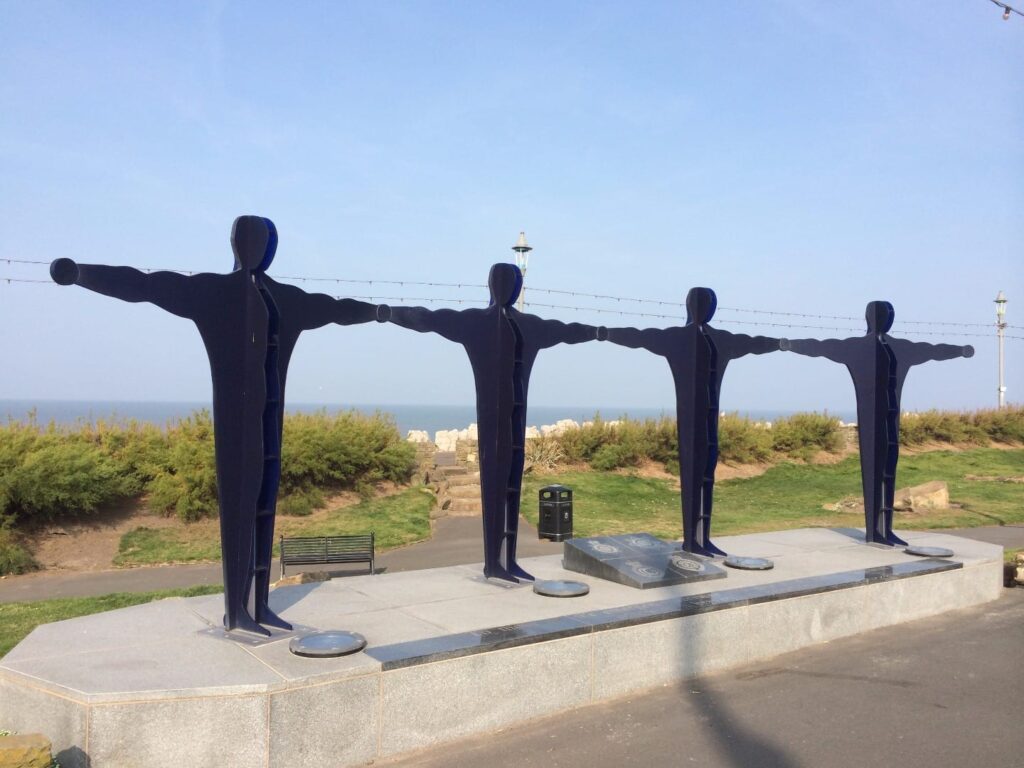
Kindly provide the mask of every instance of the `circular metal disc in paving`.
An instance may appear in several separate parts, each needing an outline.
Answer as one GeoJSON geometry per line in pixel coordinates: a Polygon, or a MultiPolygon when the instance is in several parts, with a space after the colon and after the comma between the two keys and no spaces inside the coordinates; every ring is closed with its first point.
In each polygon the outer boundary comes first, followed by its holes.
{"type": "Polygon", "coordinates": [[[540,595],[552,597],[578,597],[588,594],[590,590],[586,583],[566,580],[547,580],[543,581],[535,581],[533,591],[540,595]]]}
{"type": "Polygon", "coordinates": [[[774,565],[773,561],[768,559],[755,557],[727,556],[724,561],[725,565],[732,568],[746,570],[765,570],[772,569],[774,565]]]}
{"type": "Polygon", "coordinates": [[[320,658],[338,657],[351,654],[362,650],[367,644],[366,638],[357,633],[339,630],[329,630],[309,633],[304,635],[295,637],[290,641],[289,648],[292,653],[300,656],[320,658]]]}
{"type": "Polygon", "coordinates": [[[911,545],[905,548],[906,553],[923,557],[951,557],[955,554],[952,550],[940,547],[922,546],[911,545]]]}

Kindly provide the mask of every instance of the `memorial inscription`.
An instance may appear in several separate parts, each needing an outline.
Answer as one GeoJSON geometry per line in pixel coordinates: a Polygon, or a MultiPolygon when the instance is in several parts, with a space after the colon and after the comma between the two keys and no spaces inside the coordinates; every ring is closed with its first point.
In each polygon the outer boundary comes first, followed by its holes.
{"type": "Polygon", "coordinates": [[[678,543],[666,542],[646,533],[630,534],[569,540],[565,542],[563,564],[566,569],[640,589],[644,589],[726,577],[726,573],[709,559],[683,551],[678,543]]]}

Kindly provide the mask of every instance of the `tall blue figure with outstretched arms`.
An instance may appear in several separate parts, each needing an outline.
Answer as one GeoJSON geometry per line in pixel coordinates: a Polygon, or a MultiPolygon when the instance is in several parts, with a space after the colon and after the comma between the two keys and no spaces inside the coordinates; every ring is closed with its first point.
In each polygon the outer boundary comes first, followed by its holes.
{"type": "Polygon", "coordinates": [[[684,550],[706,556],[726,554],[711,542],[710,533],[715,472],[718,459],[718,432],[720,388],[728,362],[749,354],[762,354],[778,350],[780,340],[773,338],[735,334],[709,326],[718,304],[713,289],[698,287],[690,290],[686,298],[687,320],[686,325],[661,329],[611,328],[606,331],[608,341],[632,348],[641,348],[666,358],[674,379],[680,473],[684,550]]]}
{"type": "Polygon", "coordinates": [[[907,543],[893,533],[893,505],[895,490],[895,477],[899,454],[900,403],[904,382],[911,367],[930,361],[973,356],[973,347],[944,344],[934,344],[897,339],[887,335],[894,321],[894,309],[888,301],[871,301],[866,308],[867,333],[860,337],[820,340],[812,339],[782,340],[782,348],[803,355],[825,358],[845,365],[853,380],[857,406],[859,447],[865,515],[866,542],[893,545],[907,543]]]}
{"type": "Polygon", "coordinates": [[[58,259],[51,264],[51,277],[61,285],[73,284],[129,302],[148,302],[195,323],[208,353],[212,379],[212,397],[225,600],[225,628],[270,634],[262,625],[292,628],[269,608],[269,576],[280,465],[285,379],[290,358],[300,333],[332,323],[347,325],[377,319],[377,306],[348,299],[337,300],[322,294],[309,294],[296,287],[278,283],[265,274],[275,255],[278,235],[271,220],[256,216],[242,216],[235,220],[231,236],[236,268],[229,274],[205,273],[189,276],[167,271],[145,273],[133,268],[76,263],[70,259],[58,259]],[[253,613],[247,606],[252,595],[253,613]]]}
{"type": "Polygon", "coordinates": [[[433,332],[464,346],[470,361],[475,381],[484,541],[484,572],[486,576],[508,580],[533,579],[515,560],[524,458],[527,398],[530,374],[539,350],[563,343],[574,344],[595,339],[597,330],[594,326],[550,320],[517,311],[513,306],[522,287],[522,274],[515,265],[500,262],[491,268],[488,281],[492,302],[487,309],[431,310],[421,307],[391,307],[390,322],[421,332],[433,332]]]}

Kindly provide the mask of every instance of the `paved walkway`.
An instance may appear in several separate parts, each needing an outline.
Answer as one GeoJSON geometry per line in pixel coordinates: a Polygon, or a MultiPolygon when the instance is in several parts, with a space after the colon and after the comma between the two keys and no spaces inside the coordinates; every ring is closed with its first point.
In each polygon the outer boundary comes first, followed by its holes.
{"type": "MultiPolygon", "coordinates": [[[[142,592],[222,583],[221,567],[219,563],[161,566],[101,571],[46,571],[0,579],[0,602],[33,601],[52,598],[94,596],[118,592],[142,592]]],[[[429,540],[380,554],[376,562],[377,569],[392,572],[482,562],[482,526],[478,517],[449,517],[436,520],[434,536],[429,540]]],[[[1024,524],[965,529],[943,530],[943,532],[1000,545],[1009,549],[1024,548],[1024,524]]],[[[519,557],[561,553],[562,545],[537,538],[536,528],[521,518],[518,543],[519,557]]],[[[322,570],[324,566],[309,566],[307,570],[322,570]]],[[[353,573],[364,573],[356,568],[353,573]]]]}
{"type": "MultiPolygon", "coordinates": [[[[222,583],[221,565],[217,562],[97,571],[71,571],[51,570],[0,579],[0,602],[33,601],[52,598],[96,596],[116,592],[142,592],[222,583]]],[[[482,562],[482,525],[479,517],[449,517],[436,520],[433,538],[429,540],[378,554],[375,565],[379,571],[395,572],[482,562]]],[[[520,519],[518,554],[523,557],[561,553],[563,545],[537,539],[537,529],[525,520],[520,519]]],[[[324,565],[290,569],[289,573],[305,570],[324,570],[324,565]]],[[[350,573],[365,573],[365,569],[355,568],[350,573]]]]}
{"type": "Polygon", "coordinates": [[[815,646],[738,669],[612,703],[586,707],[487,735],[432,749],[401,760],[380,761],[374,765],[404,768],[489,768],[513,763],[519,768],[593,768],[599,766],[738,768],[864,768],[869,765],[932,768],[939,766],[1019,766],[1024,764],[1024,732],[1020,720],[1020,693],[1024,684],[1024,659],[1020,652],[1021,629],[1024,625],[1024,589],[1008,590],[995,602],[815,646]]]}

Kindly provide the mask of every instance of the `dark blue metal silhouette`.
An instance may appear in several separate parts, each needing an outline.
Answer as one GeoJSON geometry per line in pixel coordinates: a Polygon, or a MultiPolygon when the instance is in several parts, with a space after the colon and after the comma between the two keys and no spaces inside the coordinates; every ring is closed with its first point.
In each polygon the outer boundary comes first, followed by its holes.
{"type": "Polygon", "coordinates": [[[866,308],[867,333],[861,337],[820,340],[812,339],[782,340],[782,348],[805,356],[823,357],[846,366],[853,380],[857,404],[859,446],[865,514],[866,542],[906,545],[892,530],[896,471],[899,455],[900,400],[905,379],[911,367],[930,361],[973,356],[973,347],[915,342],[893,338],[887,334],[894,320],[894,309],[888,301],[871,301],[866,308]]]}
{"type": "Polygon", "coordinates": [[[475,382],[483,520],[485,576],[515,581],[534,578],[515,562],[524,457],[527,399],[530,374],[538,352],[561,343],[575,344],[596,339],[596,327],[550,320],[517,311],[513,306],[522,287],[522,274],[515,265],[500,262],[491,268],[488,280],[492,303],[487,309],[431,310],[421,307],[391,307],[390,322],[421,332],[433,332],[463,345],[470,360],[475,382]]]}
{"type": "Polygon", "coordinates": [[[607,340],[627,347],[644,349],[666,358],[672,373],[675,387],[683,527],[683,550],[700,555],[726,555],[710,539],[714,483],[718,452],[719,393],[728,362],[749,354],[762,354],[779,350],[779,339],[730,333],[707,325],[715,313],[717,299],[713,289],[698,287],[690,290],[686,299],[687,321],[685,326],[662,329],[607,328],[607,340]]]}
{"type": "Polygon", "coordinates": [[[333,323],[348,325],[377,319],[377,306],[348,299],[338,300],[322,294],[309,294],[296,287],[278,283],[264,274],[275,256],[278,232],[269,219],[246,215],[235,220],[231,237],[236,269],[228,274],[206,273],[188,276],[170,272],[144,273],[133,268],[75,263],[72,259],[58,259],[51,264],[51,277],[61,285],[73,284],[129,302],[148,302],[196,324],[208,354],[212,375],[214,428],[222,549],[226,628],[269,634],[260,624],[291,629],[268,605],[270,564],[280,467],[286,370],[301,332],[333,323]],[[253,598],[253,615],[248,608],[250,594],[253,598]]]}

